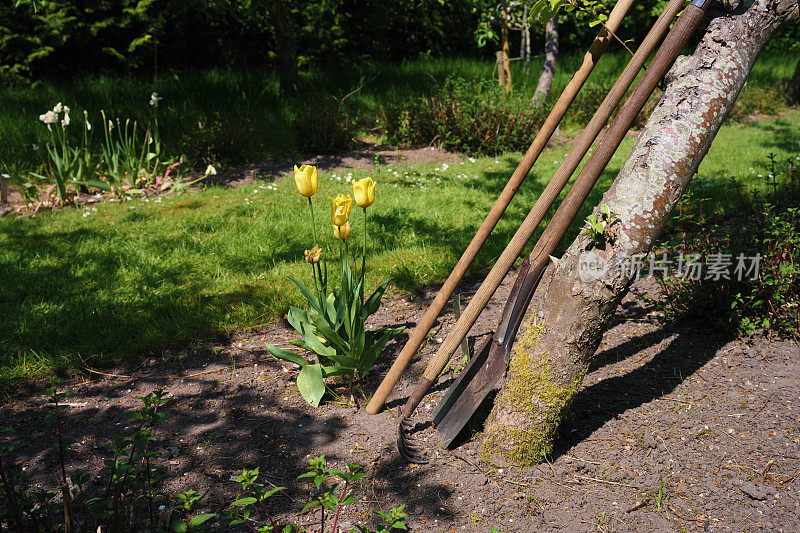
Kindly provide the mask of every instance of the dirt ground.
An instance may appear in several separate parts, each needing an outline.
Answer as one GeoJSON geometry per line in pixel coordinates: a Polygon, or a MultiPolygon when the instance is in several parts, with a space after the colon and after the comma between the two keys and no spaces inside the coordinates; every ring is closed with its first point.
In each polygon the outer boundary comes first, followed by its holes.
{"type": "MultiPolygon", "coordinates": [[[[309,483],[297,480],[310,456],[324,454],[336,468],[353,461],[365,466],[366,475],[356,491],[360,504],[346,508],[340,526],[346,529],[375,520],[371,511],[405,503],[410,531],[488,531],[491,525],[501,532],[548,531],[800,531],[800,353],[797,342],[764,338],[732,339],[702,325],[667,322],[658,310],[658,287],[640,279],[622,304],[563,426],[551,459],[535,468],[520,468],[487,464],[478,458],[478,441],[469,441],[452,451],[440,448],[436,431],[426,423],[415,435],[428,448],[431,462],[415,467],[403,463],[395,448],[395,420],[389,410],[373,417],[351,404],[329,402],[314,410],[301,399],[294,383],[296,369],[270,358],[263,348],[265,341],[285,347],[293,335],[287,323],[281,322],[216,343],[202,343],[102,371],[128,378],[95,374],[69,379],[68,388],[75,394],[65,415],[65,442],[70,444],[67,458],[74,467],[98,464],[109,455],[103,449],[126,422],[121,412],[138,406],[137,397],[163,387],[173,399],[164,409],[171,417],[156,430],[158,460],[165,469],[162,488],[171,494],[191,488],[210,492],[203,502],[211,511],[236,493],[230,477],[245,467],[259,467],[264,481],[290,489],[271,500],[272,509],[285,518],[309,525],[317,518],[297,514],[311,494],[309,483]]],[[[22,466],[44,484],[52,484],[57,470],[52,427],[45,425],[46,399],[32,387],[7,399],[0,408],[3,425],[11,425],[28,445],[19,451],[22,466]]],[[[436,292],[434,287],[416,295],[391,295],[372,324],[414,324],[436,292]]],[[[444,316],[432,338],[393,393],[389,407],[401,406],[429,358],[454,322],[451,314],[444,316]]],[[[476,337],[491,330],[513,278],[509,276],[471,333],[476,337]]],[[[422,423],[428,420],[454,374],[446,374],[416,412],[422,423]]],[[[373,391],[407,337],[388,345],[366,388],[373,391]]],[[[476,289],[479,278],[464,282],[465,298],[476,289]]],[[[213,530],[229,530],[226,521],[211,522],[213,530]]]]}

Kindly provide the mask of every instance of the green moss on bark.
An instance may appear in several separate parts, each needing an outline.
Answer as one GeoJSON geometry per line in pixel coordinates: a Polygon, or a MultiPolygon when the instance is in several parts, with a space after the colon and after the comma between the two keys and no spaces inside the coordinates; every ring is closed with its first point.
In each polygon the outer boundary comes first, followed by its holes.
{"type": "Polygon", "coordinates": [[[525,331],[516,346],[503,390],[495,402],[494,408],[488,421],[482,445],[481,454],[487,460],[498,459],[512,462],[519,465],[528,466],[541,462],[552,450],[555,433],[563,414],[569,407],[583,379],[585,369],[565,384],[559,384],[554,375],[547,357],[548,351],[538,344],[544,332],[544,326],[531,323],[526,326],[525,331]]]}

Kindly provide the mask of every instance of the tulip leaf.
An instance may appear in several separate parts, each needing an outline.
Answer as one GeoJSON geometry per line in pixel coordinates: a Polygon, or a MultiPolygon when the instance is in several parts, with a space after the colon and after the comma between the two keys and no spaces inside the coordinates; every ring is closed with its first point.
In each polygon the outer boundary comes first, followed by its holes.
{"type": "Polygon", "coordinates": [[[319,333],[338,350],[344,353],[348,353],[350,351],[350,347],[349,343],[342,339],[340,335],[331,329],[329,325],[321,318],[315,317],[315,325],[319,333]]]}
{"type": "Polygon", "coordinates": [[[313,295],[307,287],[303,283],[292,277],[288,275],[288,277],[300,290],[308,302],[310,307],[316,311],[321,315],[324,313],[323,309],[320,307],[319,302],[317,297],[313,295]]]}
{"type": "Polygon", "coordinates": [[[325,390],[321,365],[317,364],[304,366],[298,375],[297,382],[298,389],[302,396],[308,403],[314,407],[318,407],[324,394],[325,390]]]}
{"type": "Polygon", "coordinates": [[[379,308],[382,297],[386,290],[391,280],[392,279],[387,279],[375,290],[369,298],[364,305],[364,315],[368,317],[375,313],[379,308]]]}
{"type": "Polygon", "coordinates": [[[308,366],[308,361],[307,361],[296,353],[283,349],[277,347],[269,343],[265,343],[265,347],[270,354],[279,359],[294,363],[302,367],[308,366]]]}
{"type": "Polygon", "coordinates": [[[359,370],[363,373],[370,369],[375,363],[379,355],[390,339],[402,332],[403,328],[399,328],[397,329],[387,329],[380,338],[365,351],[361,361],[359,370]]]}

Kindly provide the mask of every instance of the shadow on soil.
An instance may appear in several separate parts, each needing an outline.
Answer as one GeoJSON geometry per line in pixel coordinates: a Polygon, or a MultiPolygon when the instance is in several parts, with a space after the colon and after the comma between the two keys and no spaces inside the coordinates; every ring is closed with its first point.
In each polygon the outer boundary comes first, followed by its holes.
{"type": "Polygon", "coordinates": [[[730,341],[731,337],[714,330],[704,330],[686,322],[668,324],[648,334],[628,340],[620,345],[597,354],[590,365],[589,373],[604,366],[630,358],[666,340],[666,346],[647,363],[623,375],[606,379],[582,389],[575,397],[568,416],[561,425],[552,458],[557,458],[566,453],[576,444],[588,438],[607,422],[620,416],[624,412],[655,400],[670,393],[687,378],[712,359],[720,348],[730,341]],[[687,331],[693,328],[703,333],[687,331]]]}

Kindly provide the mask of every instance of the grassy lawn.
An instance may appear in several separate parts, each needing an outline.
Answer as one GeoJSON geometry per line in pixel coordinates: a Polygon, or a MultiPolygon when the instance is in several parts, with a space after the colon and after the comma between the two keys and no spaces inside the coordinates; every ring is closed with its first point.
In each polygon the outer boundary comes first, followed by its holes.
{"type": "MultiPolygon", "coordinates": [[[[41,164],[46,130],[37,117],[60,101],[74,109],[73,121],[78,122],[80,113],[87,109],[91,123],[100,124],[100,109],[110,117],[130,118],[146,124],[151,118],[153,110],[148,104],[152,92],[158,92],[163,98],[158,107],[160,132],[168,155],[186,154],[195,159],[210,146],[215,148],[217,163],[241,163],[305,152],[302,142],[303,128],[295,126],[318,117],[321,104],[337,107],[340,99],[357,88],[362,87],[346,99],[343,109],[361,130],[373,128],[382,109],[389,104],[428,94],[451,75],[469,79],[490,78],[495,67],[494,62],[471,59],[438,59],[394,64],[371,63],[356,67],[303,72],[297,98],[280,102],[277,94],[278,82],[274,71],[269,69],[188,71],[177,73],[162,73],[155,82],[148,76],[90,75],[80,76],[71,80],[41,81],[30,88],[0,86],[0,169],[9,164],[31,169],[41,164]]],[[[770,87],[791,77],[795,62],[784,56],[764,54],[757,62],[745,93],[756,87],[770,87]]],[[[587,83],[583,95],[597,94],[609,89],[629,58],[625,53],[609,52],[603,57],[587,83]]],[[[530,99],[537,82],[542,59],[538,58],[525,73],[518,61],[512,63],[514,94],[524,99],[530,99]]],[[[582,60],[581,54],[560,56],[551,101],[556,98],[582,60]]],[[[596,105],[590,97],[584,106],[580,97],[565,122],[567,127],[582,127],[596,105]]],[[[95,128],[94,142],[98,143],[102,137],[95,128]]]]}
{"type": "MultiPolygon", "coordinates": [[[[310,274],[301,256],[311,243],[311,226],[304,197],[297,195],[292,179],[228,189],[212,187],[171,197],[108,203],[42,214],[32,219],[0,218],[0,299],[3,311],[0,321],[0,377],[28,376],[58,368],[73,368],[78,356],[114,359],[208,338],[235,329],[264,324],[281,316],[291,304],[300,303],[300,294],[285,277],[292,274],[310,283],[310,274]]],[[[411,291],[426,283],[442,281],[474,233],[522,154],[510,153],[497,158],[465,159],[449,166],[383,167],[370,174],[378,182],[377,199],[370,211],[370,284],[392,276],[397,290],[411,291]]],[[[779,119],[723,127],[698,173],[711,181],[706,192],[724,206],[733,194],[727,178],[735,177],[746,185],[766,190],[766,154],[775,153],[782,158],[800,156],[800,112],[792,110],[779,119]]],[[[570,147],[562,146],[545,152],[479,257],[473,270],[482,271],[492,264],[570,147]]],[[[315,196],[319,228],[324,230],[326,246],[333,248],[327,196],[353,192],[346,173],[321,175],[320,192],[315,196]]],[[[619,169],[634,139],[626,139],[589,199],[594,206],[619,169]]],[[[354,212],[354,235],[360,235],[362,220],[360,212],[354,212]]],[[[571,237],[590,210],[587,206],[572,229],[571,237]]],[[[363,172],[352,172],[353,180],[367,175],[363,172]]]]}

